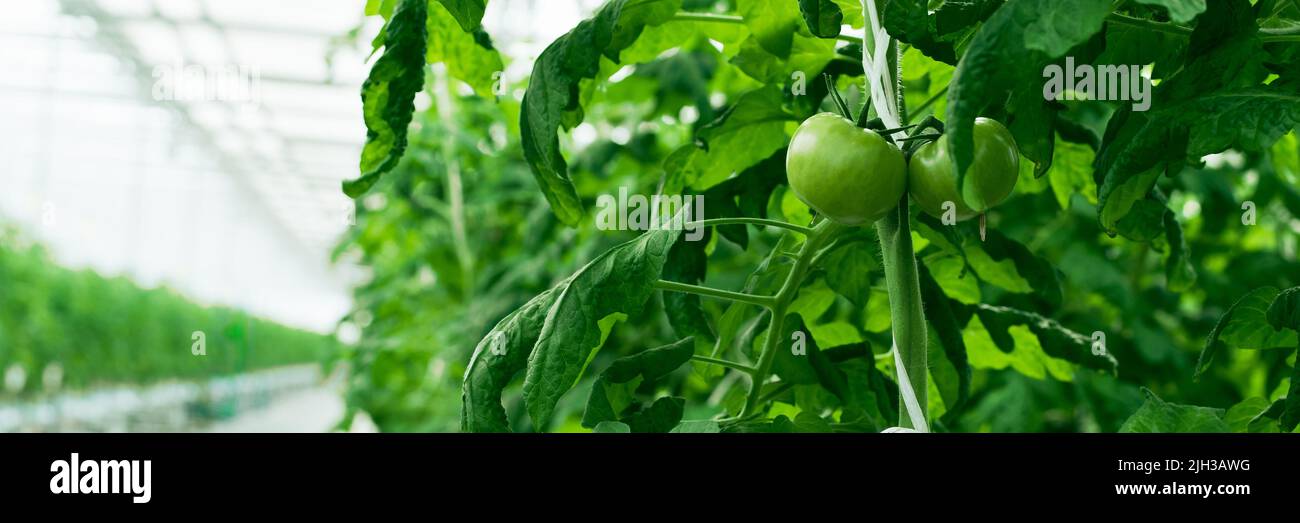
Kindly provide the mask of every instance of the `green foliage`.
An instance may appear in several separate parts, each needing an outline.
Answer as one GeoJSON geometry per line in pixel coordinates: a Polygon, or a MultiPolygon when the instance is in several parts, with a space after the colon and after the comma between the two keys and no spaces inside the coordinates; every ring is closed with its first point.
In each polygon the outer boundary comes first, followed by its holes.
{"type": "Polygon", "coordinates": [[[1053,111],[1044,107],[1041,79],[1044,66],[1085,42],[1100,30],[1112,4],[1109,0],[1011,0],[991,15],[974,37],[958,65],[949,88],[946,128],[950,139],[950,149],[958,176],[958,188],[963,188],[965,174],[974,159],[973,128],[975,119],[995,101],[1010,100],[1018,103],[1008,111],[1019,115],[1010,127],[1022,151],[1037,165],[1035,172],[1040,175],[1046,172],[1051,162],[1051,123],[1053,111]],[[1027,137],[1024,129],[1041,131],[1027,137]],[[1039,139],[1049,147],[1034,146],[1039,139]]]}
{"type": "Polygon", "coordinates": [[[451,76],[467,83],[482,97],[492,92],[504,68],[501,58],[481,24],[487,0],[369,0],[365,11],[368,16],[381,15],[386,23],[374,43],[376,52],[382,44],[385,52],[374,64],[362,90],[363,112],[367,128],[367,141],[362,153],[359,178],[344,183],[342,190],[353,199],[367,192],[383,174],[394,169],[405,152],[408,130],[414,111],[414,95],[424,89],[424,64],[444,63],[451,76]]]}
{"type": "Polygon", "coordinates": [[[1120,429],[1121,433],[1179,433],[1183,432],[1210,433],[1228,432],[1229,428],[1223,419],[1225,413],[1220,409],[1166,403],[1150,391],[1145,391],[1147,398],[1146,402],[1133,416],[1128,419],[1120,429]]]}
{"type": "Polygon", "coordinates": [[[1130,211],[1134,202],[1146,195],[1162,172],[1174,174],[1184,165],[1198,163],[1203,156],[1232,148],[1246,152],[1268,147],[1300,123],[1300,93],[1295,85],[1280,81],[1265,84],[1270,64],[1250,5],[1244,0],[1212,1],[1191,35],[1187,57],[1182,69],[1161,83],[1152,93],[1152,111],[1137,113],[1121,108],[1107,128],[1105,139],[1097,155],[1096,172],[1101,210],[1099,217],[1104,228],[1113,230],[1117,221],[1130,211]]]}
{"type": "Polygon", "coordinates": [[[1206,0],[1137,0],[1138,3],[1163,7],[1172,21],[1178,23],[1184,23],[1188,22],[1206,10],[1206,0]]]}
{"type": "Polygon", "coordinates": [[[288,364],[326,362],[340,349],[330,336],[300,331],[225,308],[200,306],[165,288],[143,289],[124,277],[106,277],[89,270],[75,271],[57,266],[40,246],[29,243],[12,230],[0,229],[0,338],[0,370],[18,365],[27,376],[21,392],[31,394],[43,391],[42,375],[50,365],[62,368],[62,387],[80,389],[99,385],[143,383],[180,379],[204,379],[288,364]],[[202,333],[205,355],[194,355],[195,333],[202,333]]]}
{"type": "Polygon", "coordinates": [[[1266,318],[1269,326],[1278,331],[1289,329],[1293,331],[1300,331],[1300,286],[1280,292],[1269,306],[1266,312],[1266,318]]]}
{"type": "Polygon", "coordinates": [[[931,16],[928,2],[924,0],[895,0],[884,5],[883,22],[890,34],[914,47],[932,59],[956,66],[958,53],[967,45],[976,28],[1002,4],[1002,0],[945,1],[931,16]]]}
{"type": "Polygon", "coordinates": [[[830,0],[799,0],[799,7],[809,30],[816,36],[820,38],[833,38],[839,35],[844,18],[844,13],[836,3],[830,0]]]}
{"type": "Polygon", "coordinates": [[[537,59],[522,107],[521,129],[524,153],[543,192],[561,221],[569,225],[576,225],[582,214],[583,205],[569,176],[567,163],[560,150],[558,134],[559,127],[572,128],[584,119],[579,97],[579,84],[582,80],[595,78],[600,71],[600,61],[602,57],[617,61],[621,52],[633,43],[647,25],[657,25],[666,21],[680,6],[682,0],[615,0],[602,7],[598,13],[552,43],[537,59]]]}
{"type": "Polygon", "coordinates": [[[491,96],[449,64],[449,71],[476,91],[422,115],[412,151],[376,189],[387,203],[359,214],[357,229],[339,250],[355,247],[376,276],[356,291],[363,341],[352,355],[354,380],[349,406],[368,412],[384,430],[711,432],[877,431],[907,423],[892,349],[896,338],[913,386],[934,431],[1291,431],[1300,420],[1295,366],[1297,293],[1296,242],[1300,216],[1297,8],[1245,1],[967,0],[880,2],[881,23],[905,48],[896,58],[907,124],[937,116],[962,173],[972,160],[971,126],[978,116],[1005,122],[1023,156],[1015,192],[988,214],[983,239],[977,219],[952,225],[901,206],[876,228],[833,227],[797,198],[786,183],[785,158],[793,129],[815,113],[837,110],[827,83],[871,120],[860,43],[840,28],[869,25],[853,0],[740,0],[728,3],[612,0],[553,43],[537,58],[523,100],[491,96]],[[624,190],[632,194],[701,195],[710,225],[699,242],[679,241],[672,231],[610,231],[593,228],[592,201],[624,190]],[[1044,67],[1067,62],[1079,65],[1150,65],[1151,110],[1134,111],[1132,100],[1044,100],[1044,67]],[[446,164],[464,171],[464,218],[453,213],[446,164]],[[455,239],[458,222],[472,240],[464,257],[455,239]],[[585,123],[591,141],[567,133],[585,123]]]}
{"type": "Polygon", "coordinates": [[[427,42],[426,63],[445,63],[452,77],[466,82],[481,96],[489,96],[493,94],[494,83],[498,82],[504,68],[501,57],[494,48],[489,36],[480,26],[484,3],[470,0],[442,0],[440,5],[430,2],[426,25],[428,38],[427,42]],[[441,6],[449,6],[446,10],[441,6]]]}
{"type": "Polygon", "coordinates": [[[427,8],[425,0],[401,0],[384,30],[384,55],[377,60],[362,88],[362,102],[368,137],[360,161],[361,178],[343,183],[344,192],[354,198],[368,191],[382,174],[393,169],[404,153],[407,145],[407,131],[414,108],[414,97],[423,87],[427,34],[426,22],[427,8]]]}
{"type": "Polygon", "coordinates": [[[669,249],[681,231],[662,230],[649,233],[604,253],[570,277],[509,316],[490,331],[474,350],[466,375],[463,429],[473,431],[504,430],[508,427],[503,410],[497,402],[502,386],[516,373],[527,368],[524,395],[530,416],[536,426],[545,427],[560,396],[573,386],[592,355],[604,342],[612,323],[619,317],[638,316],[662,270],[669,249]]]}
{"type": "Polygon", "coordinates": [[[686,363],[694,353],[694,340],[689,337],[669,345],[649,350],[614,361],[593,384],[581,422],[584,427],[595,428],[605,423],[621,422],[627,425],[632,432],[668,432],[678,425],[681,419],[684,398],[661,398],[645,408],[635,400],[635,390],[643,388],[653,390],[655,381],[686,363]],[[623,415],[630,408],[634,410],[629,414],[623,415]]]}
{"type": "Polygon", "coordinates": [[[481,28],[481,22],[486,8],[487,0],[438,0],[438,3],[444,7],[448,13],[452,15],[464,32],[473,32],[481,28]]]}

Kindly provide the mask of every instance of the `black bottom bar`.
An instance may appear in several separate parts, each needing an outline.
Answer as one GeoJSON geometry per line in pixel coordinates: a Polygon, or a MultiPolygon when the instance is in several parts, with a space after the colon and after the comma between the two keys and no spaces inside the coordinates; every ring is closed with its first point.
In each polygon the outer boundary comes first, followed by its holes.
{"type": "MultiPolygon", "coordinates": [[[[26,434],[0,436],[0,496],[6,506],[89,507],[151,512],[163,507],[222,512],[263,506],[318,511],[380,507],[387,510],[474,506],[564,514],[587,499],[634,503],[653,499],[657,510],[684,511],[711,498],[733,504],[744,499],[822,505],[869,498],[896,506],[910,500],[933,511],[952,501],[990,508],[1029,501],[1092,509],[1116,505],[1194,507],[1293,501],[1300,457],[1294,436],[1280,435],[395,435],[322,434],[318,435],[26,434]],[[148,503],[132,503],[143,488],[130,493],[53,493],[50,488],[67,488],[73,453],[81,467],[88,461],[149,460],[148,503]],[[69,474],[61,483],[53,470],[69,474]]],[[[130,465],[103,467],[112,474],[130,465]]]]}

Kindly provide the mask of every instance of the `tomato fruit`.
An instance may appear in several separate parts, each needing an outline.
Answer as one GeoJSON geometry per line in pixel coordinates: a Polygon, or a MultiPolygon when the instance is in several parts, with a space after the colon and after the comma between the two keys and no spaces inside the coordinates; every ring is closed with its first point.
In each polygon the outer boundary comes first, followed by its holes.
{"type": "Polygon", "coordinates": [[[786,157],[787,176],[790,187],[801,200],[819,213],[840,224],[852,226],[866,225],[879,219],[896,207],[905,192],[907,180],[906,163],[900,150],[876,133],[856,126],[848,119],[832,113],[821,113],[807,119],[797,130],[791,140],[786,157]]]}
{"type": "Polygon", "coordinates": [[[1019,153],[1013,137],[1007,128],[997,121],[985,118],[977,118],[974,124],[974,159],[967,173],[964,187],[959,198],[957,188],[957,176],[949,154],[947,135],[922,146],[913,154],[908,167],[909,192],[920,208],[934,217],[942,217],[944,202],[953,201],[957,220],[964,220],[978,215],[999,204],[1012,193],[1019,176],[1019,153]]]}

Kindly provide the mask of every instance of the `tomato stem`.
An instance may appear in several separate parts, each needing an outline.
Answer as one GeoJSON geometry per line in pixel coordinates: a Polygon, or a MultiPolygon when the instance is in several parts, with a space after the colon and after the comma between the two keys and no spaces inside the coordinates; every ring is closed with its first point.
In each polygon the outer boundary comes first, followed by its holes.
{"type": "Polygon", "coordinates": [[[769,377],[784,334],[784,325],[787,312],[808,274],[813,267],[812,263],[818,252],[827,244],[834,240],[846,228],[829,220],[824,220],[816,225],[801,248],[793,266],[783,284],[768,307],[771,317],[767,335],[756,371],[753,375],[752,384],[744,406],[740,414],[740,418],[745,418],[753,414],[761,402],[762,386],[769,377]]]}
{"type": "MultiPolygon", "coordinates": [[[[890,302],[893,340],[920,408],[922,417],[926,414],[928,388],[927,335],[924,313],[922,306],[918,273],[911,234],[908,196],[904,195],[896,211],[878,221],[876,226],[883,254],[886,285],[890,302]]],[[[899,426],[906,428],[916,428],[922,424],[913,421],[903,407],[903,392],[900,386],[900,413],[899,426]]]]}
{"type": "Polygon", "coordinates": [[[917,126],[917,124],[913,124],[891,129],[885,129],[876,132],[883,134],[891,134],[902,131],[907,131],[917,126]]]}
{"type": "Polygon", "coordinates": [[[842,116],[846,119],[853,120],[853,116],[849,107],[837,89],[835,82],[831,75],[827,74],[823,74],[823,78],[826,84],[828,90],[828,94],[836,106],[842,116]]]}
{"type": "MultiPolygon", "coordinates": [[[[941,98],[947,95],[947,87],[946,87],[932,95],[919,106],[911,111],[911,116],[914,117],[922,113],[941,98]]],[[[933,115],[929,116],[933,118],[933,115]]]]}
{"type": "MultiPolygon", "coordinates": [[[[711,13],[695,12],[678,12],[673,15],[672,20],[677,21],[690,21],[719,23],[744,24],[744,19],[742,16],[711,13]]],[[[863,40],[855,36],[844,34],[836,36],[837,40],[849,43],[863,44],[863,40]]]]}
{"type": "Polygon", "coordinates": [[[687,227],[709,227],[726,225],[743,224],[774,227],[796,232],[805,236],[813,234],[813,229],[811,228],[777,220],[743,217],[733,217],[731,218],[721,218],[709,219],[688,223],[687,227]]]}
{"type": "Polygon", "coordinates": [[[981,243],[986,241],[987,223],[987,214],[982,212],[979,216],[979,229],[981,243]]]}
{"type": "MultiPolygon", "coordinates": [[[[1171,23],[1159,22],[1116,13],[1112,13],[1106,16],[1106,21],[1113,24],[1126,26],[1185,37],[1190,37],[1193,32],[1192,28],[1171,23]]],[[[1300,41],[1300,29],[1290,27],[1286,28],[1259,28],[1260,41],[1266,43],[1300,41]]]]}
{"type": "Polygon", "coordinates": [[[750,375],[754,375],[758,369],[743,364],[727,360],[700,355],[692,355],[691,360],[707,364],[733,369],[750,375]]]}
{"type": "Polygon", "coordinates": [[[664,280],[655,281],[652,287],[666,291],[693,294],[714,298],[751,304],[765,307],[769,307],[773,305],[774,298],[769,296],[752,295],[707,287],[664,280]]]}

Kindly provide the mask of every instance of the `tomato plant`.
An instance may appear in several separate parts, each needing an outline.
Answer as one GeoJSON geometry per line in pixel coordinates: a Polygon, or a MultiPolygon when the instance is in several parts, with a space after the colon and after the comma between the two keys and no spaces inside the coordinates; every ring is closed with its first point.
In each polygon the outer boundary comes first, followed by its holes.
{"type": "Polygon", "coordinates": [[[665,432],[880,431],[896,427],[924,431],[1293,431],[1300,416],[1296,353],[1300,163],[1295,129],[1300,120],[1300,9],[1280,1],[930,0],[611,0],[536,56],[527,79],[508,79],[495,91],[490,78],[514,57],[502,56],[482,25],[484,1],[371,0],[368,11],[387,20],[363,97],[368,133],[359,179],[344,188],[367,205],[343,250],[357,249],[376,276],[358,291],[363,343],[352,357],[356,379],[350,404],[390,430],[665,432]],[[613,232],[595,227],[590,206],[619,193],[702,198],[704,214],[687,223],[707,231],[698,242],[675,226],[613,232]],[[1083,65],[1096,72],[1057,99],[1046,96],[1044,71],[1083,65]],[[948,200],[963,218],[985,211],[991,228],[937,219],[948,200]],[[1155,84],[1111,97],[1095,89],[1105,73],[1109,87],[1155,84]],[[422,89],[435,94],[430,110],[416,113],[413,101],[422,89]],[[1119,64],[1141,70],[1119,83],[1119,64]],[[432,82],[424,75],[428,63],[441,63],[432,82]]]}

